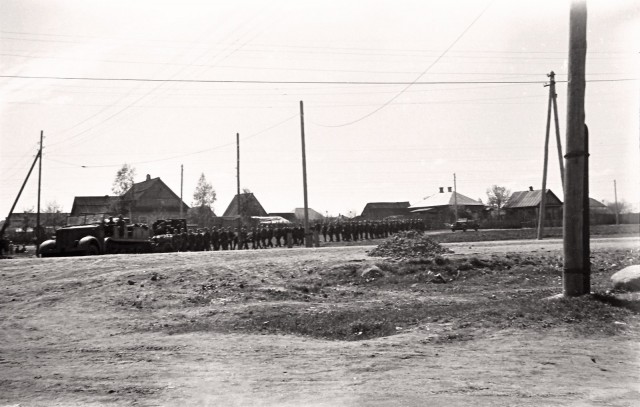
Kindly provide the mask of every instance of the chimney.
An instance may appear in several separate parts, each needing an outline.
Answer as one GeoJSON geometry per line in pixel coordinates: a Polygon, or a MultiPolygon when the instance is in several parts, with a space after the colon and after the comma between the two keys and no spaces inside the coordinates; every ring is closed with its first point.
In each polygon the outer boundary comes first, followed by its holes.
{"type": "Polygon", "coordinates": [[[452,187],[448,187],[448,192],[452,192],[452,187]]]}
{"type": "Polygon", "coordinates": [[[529,186],[529,191],[533,191],[534,190],[532,186],[529,186]]]}
{"type": "Polygon", "coordinates": [[[150,174],[147,174],[146,177],[147,182],[148,181],[151,180],[150,174]]]}
{"type": "Polygon", "coordinates": [[[444,187],[439,187],[439,191],[440,193],[444,193],[444,187]]]}

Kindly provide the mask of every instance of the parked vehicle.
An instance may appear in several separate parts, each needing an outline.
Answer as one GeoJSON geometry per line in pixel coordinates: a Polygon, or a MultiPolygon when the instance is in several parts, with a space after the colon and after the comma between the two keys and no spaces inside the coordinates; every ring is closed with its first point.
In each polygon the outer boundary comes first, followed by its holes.
{"type": "Polygon", "coordinates": [[[464,219],[458,219],[456,222],[451,225],[451,229],[453,233],[457,230],[461,230],[465,232],[469,229],[473,229],[478,232],[479,227],[478,223],[474,220],[464,219]]]}
{"type": "Polygon", "coordinates": [[[127,253],[147,253],[152,251],[152,245],[149,228],[145,225],[137,224],[129,224],[128,218],[111,218],[108,220],[94,224],[63,227],[56,231],[55,239],[46,240],[40,245],[39,250],[41,257],[47,257],[127,253]]]}

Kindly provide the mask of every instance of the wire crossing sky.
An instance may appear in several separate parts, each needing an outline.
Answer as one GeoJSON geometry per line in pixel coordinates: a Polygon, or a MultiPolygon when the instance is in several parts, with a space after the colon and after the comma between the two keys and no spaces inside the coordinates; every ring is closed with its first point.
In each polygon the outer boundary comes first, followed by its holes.
{"type": "MultiPolygon", "coordinates": [[[[216,213],[221,215],[235,193],[235,133],[241,134],[241,187],[253,191],[268,212],[283,212],[303,205],[298,102],[305,101],[307,166],[310,207],[324,214],[359,214],[367,202],[418,201],[452,184],[455,171],[459,193],[486,201],[486,190],[495,183],[515,191],[541,187],[549,71],[556,73],[561,136],[565,137],[569,3],[554,1],[381,1],[371,2],[305,1],[135,1],[88,2],[79,0],[49,2],[4,0],[0,19],[0,209],[6,216],[37,150],[40,131],[44,130],[43,205],[54,201],[69,211],[74,197],[108,195],[117,170],[124,162],[135,166],[140,181],[148,174],[160,178],[176,192],[180,187],[180,164],[184,164],[185,200],[189,205],[200,173],[217,189],[216,213]]],[[[639,139],[640,6],[632,0],[588,2],[588,29],[586,117],[591,139],[591,197],[613,201],[613,179],[617,181],[618,197],[637,205],[640,200],[639,139]]],[[[36,178],[31,179],[16,209],[20,211],[36,206],[36,178]]],[[[558,164],[550,159],[548,187],[562,196],[558,164]]]]}

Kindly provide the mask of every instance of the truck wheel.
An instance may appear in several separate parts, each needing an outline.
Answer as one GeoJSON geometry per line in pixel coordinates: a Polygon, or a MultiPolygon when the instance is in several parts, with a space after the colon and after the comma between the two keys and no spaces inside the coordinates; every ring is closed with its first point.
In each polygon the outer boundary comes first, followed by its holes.
{"type": "Polygon", "coordinates": [[[90,256],[99,255],[99,248],[93,244],[90,244],[86,252],[86,255],[90,256]]]}

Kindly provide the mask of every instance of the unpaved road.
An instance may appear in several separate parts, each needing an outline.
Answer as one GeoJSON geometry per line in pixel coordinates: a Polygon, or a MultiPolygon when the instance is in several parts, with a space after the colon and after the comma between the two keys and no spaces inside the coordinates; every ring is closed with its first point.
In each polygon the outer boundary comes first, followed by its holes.
{"type": "MultiPolygon", "coordinates": [[[[208,331],[173,333],[152,326],[171,326],[219,314],[240,313],[250,305],[239,290],[198,307],[177,308],[194,284],[208,279],[280,289],[282,280],[298,278],[313,267],[329,268],[338,263],[368,264],[377,261],[365,255],[369,247],[160,254],[154,255],[122,255],[78,258],[2,260],[0,267],[3,279],[0,296],[0,405],[41,406],[133,405],[140,406],[492,406],[637,406],[640,399],[640,325],[637,318],[629,322],[623,335],[582,338],[561,328],[544,331],[514,329],[486,332],[472,340],[437,343],[429,339],[447,329],[449,322],[424,322],[393,336],[361,341],[331,341],[291,335],[249,334],[208,331]],[[151,272],[168,277],[152,283],[151,272]]],[[[562,250],[558,241],[446,244],[458,254],[535,250],[562,250]]],[[[595,251],[603,244],[637,249],[638,239],[594,239],[592,247],[595,251]]],[[[322,308],[327,303],[283,300],[295,307],[322,308]]],[[[353,307],[370,299],[355,296],[353,307]]]]}
{"type": "MultiPolygon", "coordinates": [[[[554,238],[555,239],[547,238],[543,240],[513,240],[497,241],[475,242],[451,243],[443,243],[442,245],[449,248],[458,254],[470,255],[473,254],[500,254],[510,252],[516,252],[520,253],[527,252],[531,253],[538,252],[550,252],[563,250],[563,243],[562,239],[554,238]]],[[[640,248],[640,237],[592,237],[590,241],[590,246],[592,250],[605,249],[624,249],[622,248],[635,249],[640,248]]]]}

